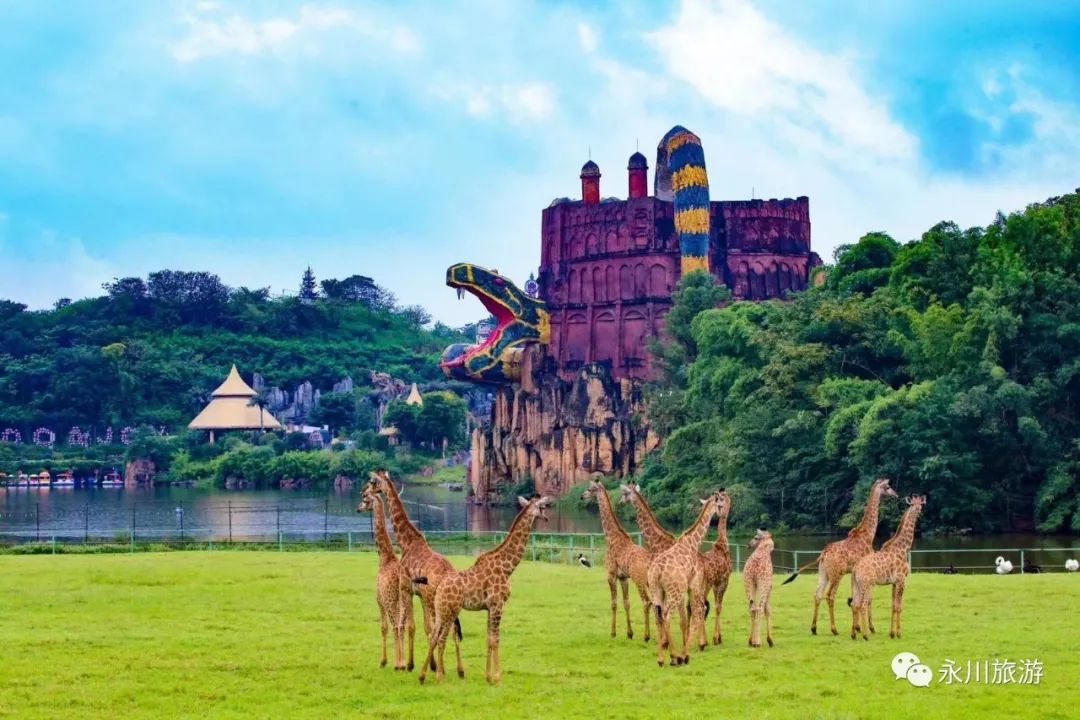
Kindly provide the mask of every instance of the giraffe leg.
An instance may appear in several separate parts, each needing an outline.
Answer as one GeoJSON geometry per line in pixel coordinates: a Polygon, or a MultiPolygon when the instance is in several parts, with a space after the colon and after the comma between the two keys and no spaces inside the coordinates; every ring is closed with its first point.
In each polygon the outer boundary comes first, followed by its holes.
{"type": "Polygon", "coordinates": [[[689,631],[689,620],[686,607],[679,600],[678,606],[680,626],[681,650],[678,657],[672,655],[671,661],[673,665],[679,665],[689,663],[689,658],[687,650],[689,631]]]}
{"type": "Polygon", "coordinates": [[[905,586],[905,580],[901,578],[893,587],[892,617],[890,627],[890,637],[898,639],[901,637],[901,623],[902,603],[905,586]]]}
{"type": "Polygon", "coordinates": [[[487,676],[487,681],[492,684],[498,684],[501,679],[501,669],[499,661],[499,642],[501,615],[501,608],[489,609],[488,622],[488,664],[489,668],[487,676]]]}
{"type": "Polygon", "coordinates": [[[670,606],[662,603],[657,603],[653,605],[656,615],[657,620],[658,650],[657,662],[660,667],[664,667],[665,661],[664,652],[670,647],[670,635],[669,631],[670,615],[670,606]]]}
{"type": "Polygon", "coordinates": [[[749,604],[750,620],[750,633],[748,643],[749,647],[758,647],[760,644],[757,634],[758,630],[758,611],[753,600],[751,600],[749,604]]]}
{"type": "MultiPolygon", "coordinates": [[[[434,628],[436,615],[434,605],[434,598],[421,595],[421,602],[424,618],[425,633],[429,639],[429,645],[434,634],[434,628]]],[[[431,669],[436,670],[434,657],[431,660],[431,669]]]]}
{"type": "MultiPolygon", "coordinates": [[[[395,605],[393,616],[395,622],[394,627],[395,661],[394,667],[395,671],[402,670],[405,668],[404,655],[404,628],[397,624],[396,620],[399,615],[398,609],[395,605]]],[[[399,598],[398,604],[401,603],[399,598]]]]}
{"type": "Polygon", "coordinates": [[[437,660],[435,670],[435,676],[436,680],[441,682],[445,676],[445,653],[448,636],[453,633],[453,618],[448,615],[442,623],[444,629],[440,631],[437,649],[437,660]]]}
{"type": "Polygon", "coordinates": [[[411,593],[404,598],[403,604],[405,613],[405,632],[407,636],[407,644],[408,660],[405,669],[410,672],[414,669],[414,656],[415,634],[416,628],[415,623],[413,603],[411,593]]]}
{"type": "Polygon", "coordinates": [[[640,599],[643,607],[645,633],[643,642],[648,643],[651,637],[651,631],[650,626],[651,616],[653,609],[646,589],[638,586],[640,599]]]}
{"type": "Polygon", "coordinates": [[[389,624],[388,619],[388,611],[380,604],[380,625],[382,641],[382,646],[380,668],[386,667],[387,662],[387,637],[389,624]]]}
{"type": "Polygon", "coordinates": [[[774,647],[774,643],[772,629],[771,599],[766,599],[763,607],[765,622],[766,620],[766,636],[767,642],[770,647],[774,647]]]}
{"type": "Polygon", "coordinates": [[[435,659],[438,642],[438,636],[443,632],[442,623],[437,623],[434,634],[430,636],[428,652],[424,663],[421,668],[420,674],[418,679],[421,684],[425,683],[429,668],[435,667],[436,663],[435,659]]]}
{"type": "Polygon", "coordinates": [[[611,601],[611,622],[610,635],[613,639],[616,635],[618,595],[617,581],[614,574],[609,574],[608,579],[611,601]]]}
{"type": "Polygon", "coordinates": [[[829,613],[830,625],[830,629],[833,635],[838,635],[838,632],[835,620],[835,599],[840,579],[829,581],[826,597],[829,613]]]}
{"type": "Polygon", "coordinates": [[[818,584],[814,596],[814,608],[811,629],[811,634],[816,635],[820,604],[825,595],[825,590],[828,584],[828,577],[824,569],[819,569],[818,584]]]}
{"type": "Polygon", "coordinates": [[[715,612],[714,623],[714,630],[712,642],[716,645],[722,644],[722,635],[721,614],[723,599],[727,589],[728,581],[728,577],[723,577],[714,588],[715,612]]]}
{"type": "MultiPolygon", "coordinates": [[[[866,625],[868,628],[870,633],[876,633],[872,618],[872,592],[866,604],[866,625]]],[[[854,596],[854,574],[852,574],[852,596],[854,596]]]]}
{"type": "Polygon", "coordinates": [[[633,631],[631,622],[630,611],[629,591],[627,578],[621,578],[619,582],[621,586],[624,610],[627,628],[627,635],[628,639],[633,639],[633,631]]]}

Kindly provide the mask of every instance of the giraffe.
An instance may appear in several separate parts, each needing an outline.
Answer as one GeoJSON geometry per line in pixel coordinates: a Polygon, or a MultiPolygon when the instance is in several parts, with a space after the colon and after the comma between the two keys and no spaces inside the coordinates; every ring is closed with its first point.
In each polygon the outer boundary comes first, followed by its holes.
{"type": "MultiPolygon", "coordinates": [[[[872,485],[860,524],[850,530],[846,539],[828,544],[814,560],[795,571],[783,584],[790,583],[804,570],[817,564],[819,569],[819,581],[814,597],[814,609],[810,633],[816,635],[820,603],[823,597],[827,600],[831,633],[838,635],[835,619],[835,598],[838,586],[843,576],[851,570],[858,559],[873,551],[872,544],[876,533],[880,501],[883,496],[896,497],[897,493],[890,487],[888,478],[880,478],[872,485]]],[[[871,619],[868,624],[872,633],[873,627],[871,619]]]]}
{"type": "MultiPolygon", "coordinates": [[[[727,590],[732,568],[727,532],[727,524],[731,506],[731,496],[722,488],[719,493],[721,499],[717,515],[718,535],[712,546],[707,552],[700,555],[702,570],[702,585],[700,592],[706,599],[710,589],[714,592],[714,626],[712,642],[716,646],[722,643],[721,620],[721,613],[724,596],[727,590]]],[[[702,623],[698,649],[704,649],[706,643],[704,622],[702,623]]],[[[708,605],[707,599],[701,601],[708,605]]]]}
{"type": "MultiPolygon", "coordinates": [[[[401,599],[398,624],[404,627],[407,637],[408,658],[407,670],[411,671],[414,667],[414,653],[415,623],[413,619],[412,597],[414,593],[419,596],[424,617],[424,628],[430,644],[434,622],[434,598],[439,583],[446,574],[454,572],[454,568],[445,557],[431,549],[424,536],[411,522],[389,474],[384,469],[371,473],[371,478],[388,502],[395,535],[402,552],[400,559],[399,591],[401,599]],[[426,584],[418,585],[411,582],[414,577],[423,577],[427,579],[426,584]]],[[[460,637],[455,633],[455,649],[460,659],[460,637]]]]}
{"type": "MultiPolygon", "coordinates": [[[[702,586],[696,589],[692,602],[698,602],[703,606],[707,618],[709,604],[707,598],[709,590],[713,590],[716,603],[713,644],[721,644],[720,620],[719,615],[731,570],[729,550],[727,539],[727,519],[730,506],[730,495],[721,490],[724,500],[719,512],[718,536],[712,548],[707,553],[699,553],[698,562],[701,574],[702,586]]],[[[653,554],[666,549],[675,543],[675,537],[660,525],[640,490],[640,484],[624,484],[620,486],[622,494],[620,502],[630,503],[635,507],[639,527],[642,532],[647,549],[653,554]]],[[[705,625],[702,621],[698,649],[704,649],[707,644],[705,637],[705,625]]]]}
{"type": "MultiPolygon", "coordinates": [[[[488,610],[487,682],[495,684],[501,680],[501,667],[499,657],[500,624],[503,610],[511,594],[509,578],[523,557],[530,532],[537,518],[547,520],[544,510],[552,503],[552,499],[546,496],[529,500],[518,498],[521,509],[502,543],[497,547],[479,556],[472,567],[463,571],[451,573],[443,578],[435,594],[435,626],[427,657],[418,679],[424,684],[429,666],[436,670],[436,680],[443,680],[445,666],[444,655],[447,638],[452,626],[458,627],[457,618],[462,610],[488,610]]],[[[458,652],[458,676],[464,678],[464,667],[458,652]]],[[[418,576],[413,582],[423,585],[428,579],[418,576]]]]}
{"type": "Polygon", "coordinates": [[[766,637],[769,647],[773,646],[771,610],[771,594],[773,583],[773,566],[771,556],[774,544],[771,534],[764,528],[759,528],[755,536],[751,539],[749,546],[753,551],[744,566],[743,573],[744,583],[749,605],[751,630],[748,643],[752,647],[761,647],[760,628],[763,618],[766,624],[766,637]]]}
{"type": "Polygon", "coordinates": [[[405,670],[403,638],[404,629],[400,605],[401,599],[399,582],[401,567],[386,528],[383,502],[375,485],[370,483],[365,486],[357,512],[372,512],[375,539],[379,555],[379,566],[376,597],[380,613],[382,641],[382,653],[380,667],[385,667],[387,663],[387,638],[388,626],[393,626],[394,653],[395,659],[394,670],[405,670]]]}
{"type": "Polygon", "coordinates": [[[851,638],[855,640],[861,628],[863,638],[868,640],[869,610],[875,585],[892,584],[892,607],[890,625],[890,638],[900,638],[902,603],[906,580],[910,570],[907,555],[912,547],[916,522],[926,502],[925,496],[913,496],[906,499],[909,504],[894,535],[877,551],[864,556],[857,561],[852,571],[853,596],[849,603],[852,609],[852,621],[851,638]],[[866,622],[861,622],[864,612],[866,622]]]}
{"type": "Polygon", "coordinates": [[[632,639],[633,635],[630,608],[628,581],[632,580],[637,588],[643,607],[645,629],[644,642],[650,641],[650,604],[648,594],[648,569],[652,556],[649,551],[637,545],[625,531],[614,512],[610,499],[604,486],[595,480],[590,482],[581,499],[587,502],[595,499],[598,503],[602,525],[607,545],[604,562],[611,599],[611,638],[616,636],[618,593],[617,583],[621,585],[626,623],[627,638],[632,639]]]}
{"type": "Polygon", "coordinates": [[[664,649],[669,648],[671,665],[676,666],[689,663],[688,638],[697,636],[694,632],[696,623],[704,621],[703,605],[696,602],[690,602],[688,626],[687,609],[682,603],[693,588],[702,586],[698,549],[721,502],[719,493],[714,493],[701,501],[702,508],[694,524],[680,536],[672,546],[656,555],[648,567],[648,582],[650,599],[656,613],[658,638],[658,665],[664,666],[664,649]],[[671,634],[671,614],[673,607],[678,607],[682,643],[680,655],[675,655],[671,634]]]}

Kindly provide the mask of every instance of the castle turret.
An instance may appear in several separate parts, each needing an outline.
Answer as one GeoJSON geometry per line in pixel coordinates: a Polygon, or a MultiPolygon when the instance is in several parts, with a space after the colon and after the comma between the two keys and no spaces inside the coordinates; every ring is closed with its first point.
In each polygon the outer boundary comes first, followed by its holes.
{"type": "Polygon", "coordinates": [[[583,165],[580,176],[582,187],[582,198],[585,205],[595,205],[600,203],[600,180],[601,174],[598,165],[594,162],[590,160],[583,165]]]}
{"type": "Polygon", "coordinates": [[[647,197],[648,193],[647,186],[647,173],[648,167],[646,157],[639,152],[635,152],[629,159],[628,164],[629,186],[629,197],[633,199],[647,197]]]}

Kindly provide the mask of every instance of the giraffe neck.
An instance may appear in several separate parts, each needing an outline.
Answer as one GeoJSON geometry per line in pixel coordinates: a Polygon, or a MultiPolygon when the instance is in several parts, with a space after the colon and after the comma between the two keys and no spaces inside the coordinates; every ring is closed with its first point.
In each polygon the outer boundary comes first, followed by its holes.
{"type": "Polygon", "coordinates": [[[851,531],[850,536],[855,536],[872,541],[876,533],[878,523],[880,500],[883,487],[875,483],[872,487],[869,495],[862,519],[858,525],[851,531]]]}
{"type": "Polygon", "coordinates": [[[372,515],[374,523],[374,529],[375,539],[380,559],[380,567],[396,559],[391,540],[387,531],[384,512],[384,507],[382,499],[377,496],[373,498],[373,506],[372,515]]]}
{"type": "Polygon", "coordinates": [[[893,537],[884,544],[880,550],[899,555],[906,555],[912,546],[914,537],[914,531],[920,508],[913,505],[904,513],[899,526],[893,537]]]}
{"type": "Polygon", "coordinates": [[[674,536],[663,528],[659,523],[652,512],[650,507],[643,497],[634,489],[631,493],[631,499],[637,514],[637,521],[648,547],[652,549],[669,547],[675,540],[674,536]]]}
{"type": "Polygon", "coordinates": [[[726,552],[729,548],[727,530],[728,515],[730,510],[730,500],[726,500],[717,515],[718,519],[718,536],[713,545],[714,549],[726,552]]]}
{"type": "Polygon", "coordinates": [[[381,480],[381,487],[390,504],[391,518],[396,536],[404,552],[417,545],[426,545],[426,541],[423,535],[412,523],[409,518],[393,483],[387,480],[381,480]]]}
{"type": "Polygon", "coordinates": [[[508,576],[515,569],[522,559],[526,549],[528,539],[536,516],[526,517],[529,507],[524,507],[518,514],[511,526],[506,537],[500,545],[484,554],[476,561],[479,565],[482,559],[486,561],[495,560],[508,560],[509,564],[508,576]]]}
{"type": "Polygon", "coordinates": [[[677,541],[681,546],[689,548],[696,553],[702,541],[707,533],[711,519],[715,509],[716,502],[714,498],[710,498],[703,506],[698,517],[695,522],[677,541]]]}
{"type": "Polygon", "coordinates": [[[606,490],[601,489],[597,496],[602,526],[604,532],[610,544],[612,540],[616,538],[629,540],[630,538],[615,515],[606,490]]]}

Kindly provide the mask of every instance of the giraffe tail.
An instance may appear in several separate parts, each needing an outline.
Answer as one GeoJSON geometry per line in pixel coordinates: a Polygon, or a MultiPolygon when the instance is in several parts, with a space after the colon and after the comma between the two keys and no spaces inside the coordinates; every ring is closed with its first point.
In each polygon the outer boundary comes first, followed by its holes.
{"type": "Polygon", "coordinates": [[[850,608],[851,607],[853,603],[853,599],[854,598],[851,597],[847,598],[847,604],[850,608]]]}
{"type": "Polygon", "coordinates": [[[459,641],[463,640],[463,635],[460,621],[459,617],[454,619],[455,632],[456,636],[459,641]]]}
{"type": "Polygon", "coordinates": [[[799,568],[781,584],[787,584],[794,581],[800,573],[818,564],[821,559],[820,555],[814,559],[814,560],[799,568]]]}
{"type": "Polygon", "coordinates": [[[420,585],[428,585],[428,578],[425,576],[419,576],[421,577],[412,578],[412,583],[420,585]]]}

